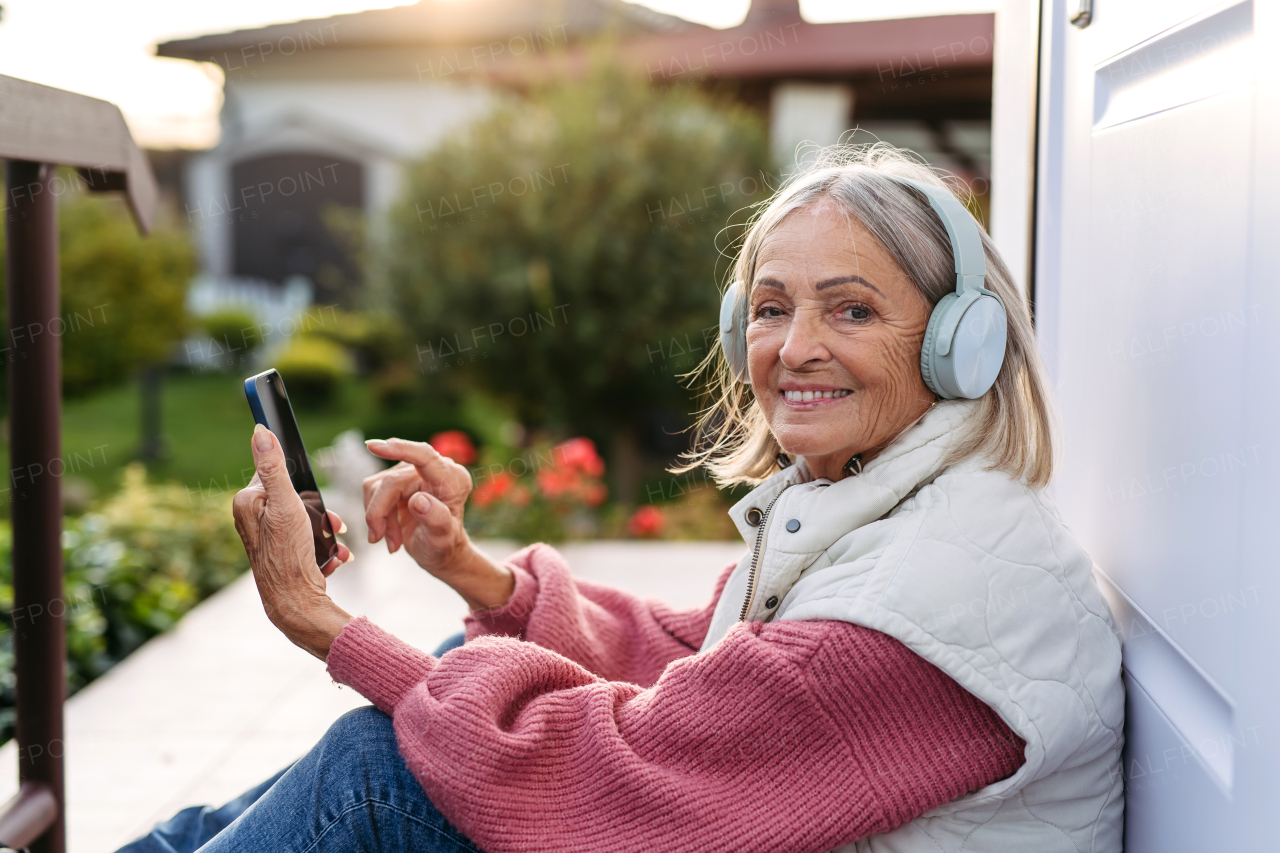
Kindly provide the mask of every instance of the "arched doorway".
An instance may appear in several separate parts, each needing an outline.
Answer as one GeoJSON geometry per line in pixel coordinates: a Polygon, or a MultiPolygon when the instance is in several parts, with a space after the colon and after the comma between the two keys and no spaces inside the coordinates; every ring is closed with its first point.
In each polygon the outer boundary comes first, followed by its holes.
{"type": "Polygon", "coordinates": [[[360,282],[360,273],[350,245],[340,231],[331,226],[346,213],[364,210],[364,170],[361,164],[333,156],[308,153],[279,153],[242,160],[232,166],[233,202],[242,208],[234,216],[234,274],[281,283],[293,275],[304,275],[316,285],[316,302],[350,303],[360,282]]]}

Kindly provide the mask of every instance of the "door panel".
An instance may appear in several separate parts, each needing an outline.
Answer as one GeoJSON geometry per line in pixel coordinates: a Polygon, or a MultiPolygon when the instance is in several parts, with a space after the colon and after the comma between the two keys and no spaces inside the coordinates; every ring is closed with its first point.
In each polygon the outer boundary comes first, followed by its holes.
{"type": "Polygon", "coordinates": [[[1087,457],[1072,453],[1072,501],[1089,509],[1076,523],[1107,555],[1111,575],[1217,682],[1232,688],[1233,628],[1224,596],[1241,594],[1234,571],[1239,491],[1243,470],[1260,459],[1259,437],[1240,434],[1245,335],[1251,322],[1246,277],[1249,128],[1249,93],[1232,93],[1096,132],[1092,136],[1088,278],[1078,285],[1084,348],[1075,351],[1069,370],[1077,394],[1088,388],[1089,406],[1067,409],[1072,435],[1089,436],[1087,457]],[[1081,423],[1080,415],[1093,419],[1099,412],[1114,413],[1102,423],[1081,423]],[[1203,127],[1221,128],[1220,135],[1200,132],[1203,127]]]}
{"type": "Polygon", "coordinates": [[[1273,27],[1256,27],[1255,4],[1095,0],[1092,23],[1081,29],[1067,23],[1077,4],[1047,0],[1043,4],[1035,287],[1037,332],[1057,390],[1064,447],[1052,492],[1098,565],[1098,579],[1123,632],[1127,702],[1127,851],[1266,850],[1274,833],[1260,831],[1280,801],[1280,773],[1270,741],[1280,723],[1277,689],[1276,647],[1264,648],[1255,638],[1277,636],[1274,539],[1261,519],[1277,515],[1276,372],[1258,354],[1276,351],[1276,275],[1259,272],[1260,243],[1276,243],[1280,217],[1258,215],[1259,165],[1280,153],[1258,145],[1276,139],[1258,108],[1260,92],[1276,86],[1254,63],[1280,46],[1273,27]]]}
{"type": "Polygon", "coordinates": [[[1094,74],[1094,127],[1096,131],[1252,84],[1252,75],[1247,72],[1252,63],[1253,31],[1252,2],[1244,2],[1208,14],[1158,35],[1098,66],[1094,74]]]}
{"type": "MultiPolygon", "coordinates": [[[[1087,29],[1078,32],[1087,38],[1090,63],[1096,65],[1168,32],[1185,26],[1196,17],[1221,5],[1210,0],[1161,0],[1152,3],[1146,0],[1094,0],[1092,22],[1087,29]]],[[[1065,27],[1070,16],[1069,11],[1078,7],[1078,0],[1072,0],[1064,9],[1061,21],[1065,27]]]]}
{"type": "Polygon", "coordinates": [[[1228,821],[1230,802],[1201,770],[1194,757],[1189,755],[1183,738],[1142,686],[1126,675],[1126,711],[1130,718],[1141,721],[1141,725],[1131,726],[1126,751],[1126,852],[1170,853],[1231,850],[1222,841],[1230,832],[1228,821]],[[1171,820],[1170,811],[1175,805],[1186,810],[1171,820]]]}

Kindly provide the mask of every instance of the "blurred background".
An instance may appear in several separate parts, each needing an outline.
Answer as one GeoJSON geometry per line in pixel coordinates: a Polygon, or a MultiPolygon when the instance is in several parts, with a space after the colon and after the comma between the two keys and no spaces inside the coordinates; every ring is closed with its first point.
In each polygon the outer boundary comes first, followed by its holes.
{"type": "Polygon", "coordinates": [[[0,12],[0,73],[100,97],[120,105],[160,184],[163,208],[155,235],[138,237],[121,199],[88,194],[69,170],[61,205],[66,546],[69,590],[85,602],[70,612],[73,688],[89,681],[247,568],[228,513],[229,498],[252,476],[243,378],[272,366],[283,374],[326,494],[359,531],[359,478],[376,468],[360,439],[393,436],[428,441],[472,469],[477,485],[468,521],[476,535],[522,541],[580,539],[736,539],[724,510],[734,501],[699,473],[671,475],[700,403],[684,378],[707,354],[736,237],[748,216],[818,144],[883,141],[905,147],[968,184],[974,212],[985,221],[991,192],[993,9],[981,3],[742,0],[631,3],[620,0],[430,0],[388,8],[360,0],[234,0],[220,4],[16,2],[0,12]]]}

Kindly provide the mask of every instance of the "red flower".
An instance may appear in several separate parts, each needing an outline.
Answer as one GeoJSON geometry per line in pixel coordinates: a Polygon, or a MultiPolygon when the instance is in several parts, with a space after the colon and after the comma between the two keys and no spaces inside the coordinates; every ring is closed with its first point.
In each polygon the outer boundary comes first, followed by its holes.
{"type": "MultiPolygon", "coordinates": [[[[473,492],[471,498],[477,507],[483,508],[503,498],[514,491],[515,479],[510,473],[503,471],[481,483],[473,492]]],[[[516,495],[512,494],[512,500],[520,505],[516,499],[516,495]]]]}
{"type": "Polygon", "coordinates": [[[555,448],[555,455],[559,463],[574,468],[591,477],[600,477],[604,472],[605,466],[592,441],[584,437],[577,437],[564,442],[555,448]]]}
{"type": "Polygon", "coordinates": [[[664,515],[660,509],[653,505],[645,505],[636,510],[629,520],[627,526],[630,534],[637,537],[658,537],[665,527],[666,520],[664,515]]]}
{"type": "Polygon", "coordinates": [[[536,476],[536,481],[539,488],[546,497],[554,499],[567,496],[578,491],[582,485],[582,478],[580,473],[573,468],[557,466],[539,471],[536,476]]]}
{"type": "Polygon", "coordinates": [[[607,495],[607,489],[603,484],[595,483],[587,486],[584,492],[584,502],[589,506],[597,506],[603,502],[607,495]]]}
{"type": "Polygon", "coordinates": [[[428,443],[441,454],[463,465],[471,465],[477,457],[477,451],[467,434],[459,430],[451,430],[435,434],[428,443]]]}

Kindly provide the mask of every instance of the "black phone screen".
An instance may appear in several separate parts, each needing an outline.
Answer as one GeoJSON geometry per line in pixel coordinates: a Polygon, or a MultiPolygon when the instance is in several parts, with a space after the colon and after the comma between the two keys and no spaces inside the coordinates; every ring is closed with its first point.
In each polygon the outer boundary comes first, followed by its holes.
{"type": "Polygon", "coordinates": [[[261,409],[260,416],[266,420],[264,424],[280,441],[286,461],[286,468],[292,484],[304,504],[312,527],[317,564],[322,568],[337,552],[337,542],[314,476],[283,381],[278,372],[271,370],[252,379],[261,409]]]}

